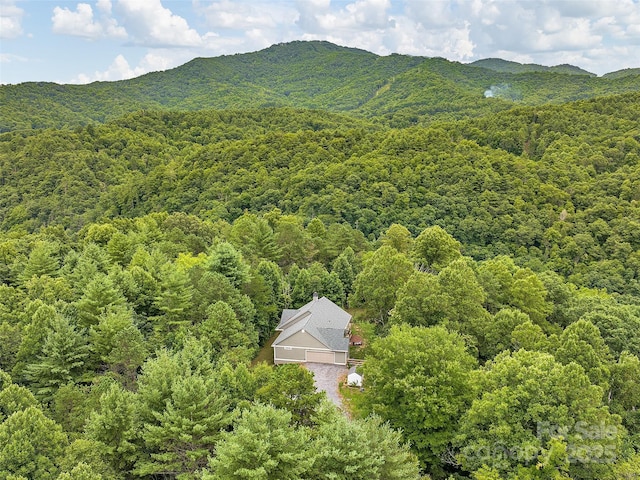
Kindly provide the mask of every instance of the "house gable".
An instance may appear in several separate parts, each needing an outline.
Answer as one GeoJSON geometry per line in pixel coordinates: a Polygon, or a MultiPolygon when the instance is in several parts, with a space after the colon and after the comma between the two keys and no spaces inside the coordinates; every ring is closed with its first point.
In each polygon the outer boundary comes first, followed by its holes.
{"type": "Polygon", "coordinates": [[[295,333],[282,341],[277,343],[274,342],[274,346],[281,346],[298,347],[320,349],[329,349],[329,347],[315,338],[307,332],[303,331],[298,331],[300,332],[295,333]]]}

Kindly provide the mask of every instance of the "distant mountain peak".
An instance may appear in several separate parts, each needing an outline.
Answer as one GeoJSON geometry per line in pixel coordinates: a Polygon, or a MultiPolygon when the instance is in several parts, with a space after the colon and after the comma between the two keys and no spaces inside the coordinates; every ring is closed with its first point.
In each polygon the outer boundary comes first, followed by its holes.
{"type": "Polygon", "coordinates": [[[486,58],[470,63],[469,65],[488,69],[499,72],[516,74],[520,73],[543,72],[561,73],[563,74],[576,75],[597,76],[579,67],[567,64],[552,66],[545,66],[537,64],[523,64],[513,61],[506,60],[498,58],[486,58]]]}

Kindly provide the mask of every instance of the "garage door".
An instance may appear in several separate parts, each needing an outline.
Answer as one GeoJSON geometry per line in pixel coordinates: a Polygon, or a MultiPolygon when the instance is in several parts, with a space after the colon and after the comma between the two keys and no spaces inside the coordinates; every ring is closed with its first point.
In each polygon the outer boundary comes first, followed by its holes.
{"type": "Polygon", "coordinates": [[[334,364],[334,352],[312,351],[307,351],[307,362],[320,363],[329,363],[334,364]]]}

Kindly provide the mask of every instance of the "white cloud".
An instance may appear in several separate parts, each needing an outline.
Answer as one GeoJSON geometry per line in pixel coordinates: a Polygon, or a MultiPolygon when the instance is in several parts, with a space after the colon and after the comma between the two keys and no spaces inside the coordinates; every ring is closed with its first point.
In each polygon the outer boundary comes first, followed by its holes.
{"type": "Polygon", "coordinates": [[[284,28],[293,25],[298,15],[297,10],[288,4],[265,1],[247,2],[233,2],[229,0],[222,0],[201,5],[197,3],[196,9],[203,14],[209,27],[216,29],[245,30],[252,29],[263,29],[284,28]]]}
{"type": "Polygon", "coordinates": [[[173,68],[184,63],[192,58],[191,53],[187,51],[178,52],[176,49],[160,49],[148,52],[136,66],[131,66],[123,54],[117,55],[111,64],[103,71],[96,71],[90,74],[82,73],[73,78],[69,83],[80,84],[84,84],[96,81],[113,81],[124,80],[143,75],[150,72],[161,71],[173,68]]]}
{"type": "Polygon", "coordinates": [[[391,0],[358,0],[348,4],[343,8],[335,9],[331,7],[331,3],[326,1],[298,2],[299,17],[298,26],[308,33],[335,35],[337,31],[350,31],[358,35],[369,30],[383,30],[394,27],[394,21],[388,12],[391,7],[391,0]]]}
{"type": "Polygon", "coordinates": [[[0,0],[0,38],[5,39],[13,39],[18,37],[23,34],[22,25],[22,18],[24,14],[24,10],[20,8],[16,5],[14,0],[0,0]]]}
{"type": "Polygon", "coordinates": [[[58,6],[54,7],[52,19],[54,33],[83,37],[87,39],[96,39],[104,37],[108,37],[121,38],[126,37],[126,32],[123,27],[119,26],[115,20],[109,16],[111,6],[109,0],[100,0],[96,6],[102,13],[99,19],[94,18],[93,8],[87,3],[78,3],[74,12],[66,7],[62,8],[58,6]]]}
{"type": "Polygon", "coordinates": [[[121,14],[123,23],[132,36],[134,44],[152,47],[198,47],[203,45],[204,39],[198,32],[190,27],[185,19],[178,15],[173,14],[171,10],[163,7],[160,0],[119,0],[116,6],[116,11],[121,14]]]}

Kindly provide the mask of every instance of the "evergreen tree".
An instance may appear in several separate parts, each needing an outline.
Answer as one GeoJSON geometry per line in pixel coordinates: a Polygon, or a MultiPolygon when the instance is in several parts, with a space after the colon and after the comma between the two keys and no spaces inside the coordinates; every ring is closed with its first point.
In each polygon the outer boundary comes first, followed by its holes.
{"type": "Polygon", "coordinates": [[[89,440],[96,442],[96,446],[108,461],[115,471],[124,473],[130,470],[139,453],[138,446],[134,443],[138,437],[141,428],[138,399],[134,393],[125,390],[117,384],[113,384],[100,396],[98,409],[93,412],[87,422],[86,429],[86,435],[89,440]]]}
{"type": "Polygon", "coordinates": [[[238,357],[242,357],[241,350],[244,350],[246,357],[250,358],[253,350],[257,345],[255,336],[247,333],[245,327],[239,322],[233,309],[226,303],[222,301],[219,301],[209,307],[207,311],[207,319],[198,326],[198,330],[199,338],[205,341],[211,350],[218,356],[227,353],[232,353],[238,357]]]}
{"type": "Polygon", "coordinates": [[[349,255],[343,252],[335,259],[332,265],[332,273],[336,274],[343,286],[346,297],[352,293],[352,286],[356,276],[354,267],[349,259],[349,255]]]}
{"type": "Polygon", "coordinates": [[[22,476],[28,479],[55,480],[59,472],[58,465],[67,443],[67,437],[60,426],[45,416],[39,408],[32,406],[22,410],[15,412],[0,424],[0,471],[4,475],[22,476]]]}
{"type": "Polygon", "coordinates": [[[410,449],[408,443],[403,442],[401,433],[390,428],[388,424],[383,424],[378,417],[371,417],[361,420],[350,420],[341,415],[336,415],[326,422],[317,427],[311,449],[317,455],[312,470],[307,478],[313,479],[368,480],[416,480],[420,478],[417,459],[410,449]]]}
{"type": "Polygon", "coordinates": [[[105,314],[110,307],[118,307],[126,305],[126,301],[120,290],[114,284],[110,277],[103,275],[97,275],[86,287],[84,294],[76,303],[76,307],[78,312],[78,319],[81,326],[88,327],[98,324],[101,315],[105,314]]]}
{"type": "Polygon", "coordinates": [[[174,330],[180,326],[187,326],[191,323],[188,317],[188,312],[192,305],[193,289],[188,274],[184,271],[168,263],[163,272],[159,295],[155,297],[155,305],[164,315],[162,322],[165,330],[169,331],[174,330]]]}
{"type": "Polygon", "coordinates": [[[55,392],[59,387],[68,383],[77,381],[86,372],[85,365],[89,348],[85,337],[74,328],[65,317],[59,316],[53,320],[42,349],[42,353],[38,357],[37,361],[28,365],[25,371],[26,377],[31,383],[31,387],[37,397],[44,401],[51,400],[55,392]]]}
{"type": "Polygon", "coordinates": [[[59,268],[59,262],[56,256],[54,246],[47,242],[38,242],[31,252],[26,265],[21,275],[21,279],[25,282],[35,276],[37,277],[45,275],[50,277],[54,277],[57,275],[59,268]]]}
{"type": "Polygon", "coordinates": [[[264,405],[256,405],[244,411],[231,433],[225,433],[216,447],[216,455],[210,463],[210,472],[203,475],[203,480],[261,479],[266,480],[294,480],[305,478],[314,460],[314,453],[309,448],[309,432],[304,428],[291,428],[291,413],[264,405]]]}
{"type": "Polygon", "coordinates": [[[149,454],[136,463],[135,473],[139,475],[171,475],[180,477],[185,474],[193,474],[205,466],[210,455],[221,435],[221,431],[226,430],[231,424],[233,419],[228,398],[220,393],[213,378],[207,379],[197,374],[175,379],[172,385],[171,393],[162,412],[157,412],[154,424],[144,424],[142,433],[145,449],[149,454]]]}
{"type": "Polygon", "coordinates": [[[212,272],[220,273],[228,279],[234,287],[239,288],[246,284],[249,279],[249,268],[240,254],[231,243],[225,242],[220,242],[211,248],[209,254],[209,259],[206,267],[212,272]]]}

